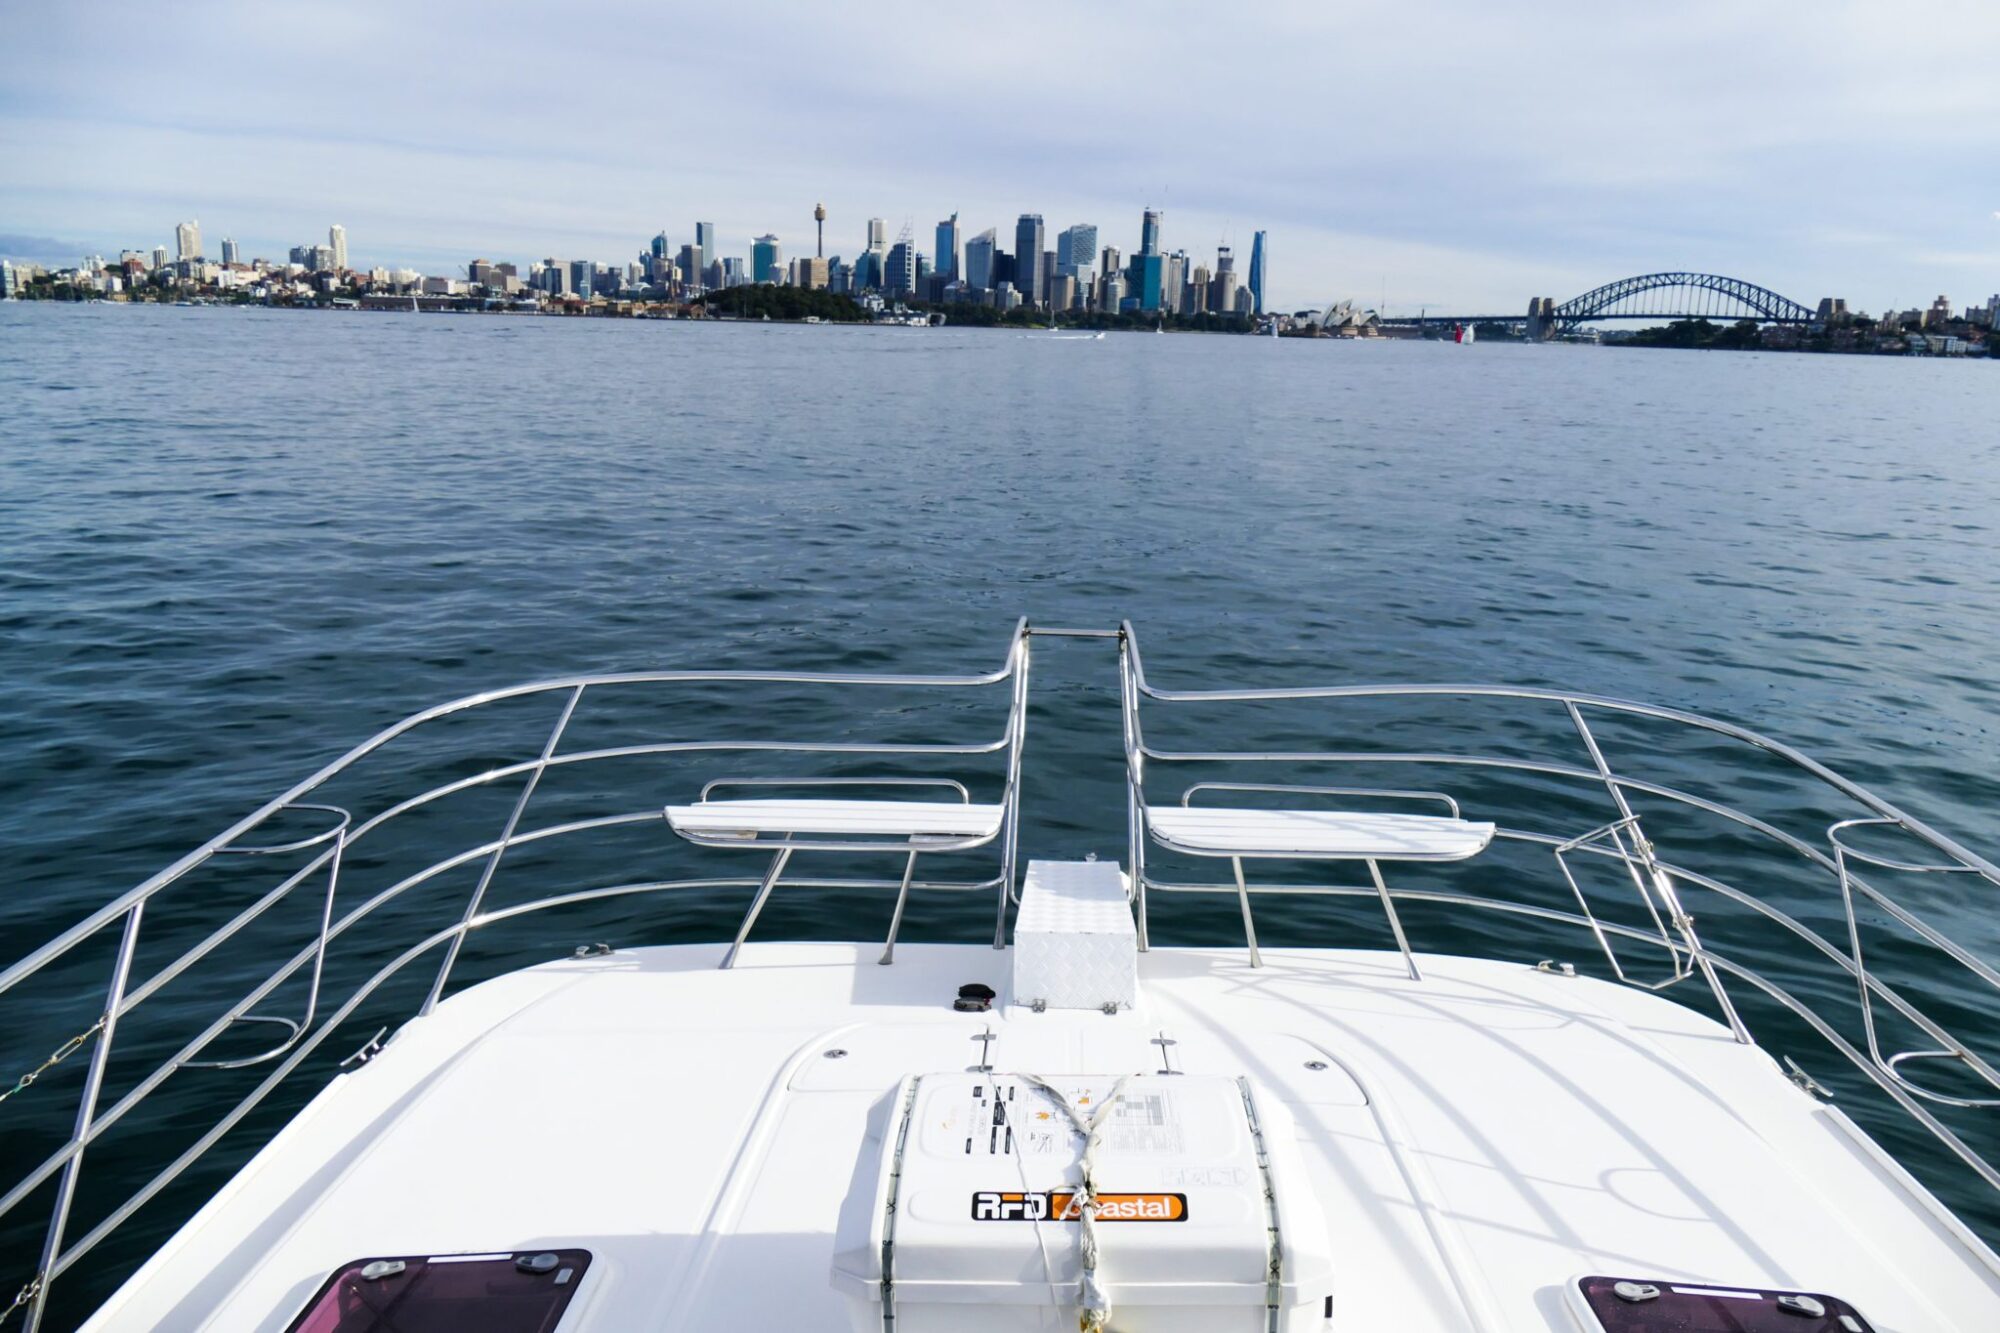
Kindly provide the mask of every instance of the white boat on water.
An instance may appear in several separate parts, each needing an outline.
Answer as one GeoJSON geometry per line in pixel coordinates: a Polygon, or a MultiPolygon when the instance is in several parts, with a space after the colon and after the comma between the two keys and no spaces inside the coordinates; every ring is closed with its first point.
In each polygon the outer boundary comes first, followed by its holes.
{"type": "Polygon", "coordinates": [[[1890,893],[1891,881],[1991,891],[2000,868],[1788,747],[1729,722],[1603,697],[1499,686],[1156,687],[1130,627],[1061,630],[1021,622],[996,669],[964,675],[678,671],[571,677],[483,693],[422,711],[374,737],[0,973],[9,1032],[40,1031],[64,1011],[34,1004],[37,983],[98,986],[97,1019],[25,1096],[66,1096],[75,1128],[8,1185],[0,1215],[37,1200],[49,1221],[14,1311],[32,1329],[129,1221],[236,1129],[257,1136],[246,1165],[153,1227],[163,1242],[81,1326],[136,1331],[1060,1330],[1477,1333],[1987,1333],[2000,1326],[2000,1258],[1820,1086],[1838,1066],[1905,1152],[1924,1142],[1966,1182],[2000,1183],[1963,1129],[2000,1098],[1996,1069],[1930,1010],[1992,1013],[1994,970],[1890,893]],[[1043,859],[1021,839],[1033,655],[1100,663],[1125,789],[1066,809],[1072,827],[1095,827],[1100,859],[1043,859]],[[155,995],[256,948],[270,952],[268,977],[218,998],[198,1031],[149,1029],[155,995]],[[1822,984],[1791,990],[1704,937],[1754,925],[1786,943],[1822,984]],[[878,936],[828,940],[813,914],[830,900],[877,905],[878,936]],[[701,903],[743,913],[730,939],[658,944],[701,903]],[[1453,708],[1494,720],[1476,741],[1430,747],[1423,729],[1453,708]],[[483,949],[497,937],[525,940],[548,961],[509,971],[483,949]],[[1485,956],[1426,949],[1446,921],[1485,956]],[[193,897],[205,875],[273,874],[193,897]],[[287,1121],[272,1096],[318,1088],[287,1121]],[[918,920],[964,941],[913,941],[918,920]]]}

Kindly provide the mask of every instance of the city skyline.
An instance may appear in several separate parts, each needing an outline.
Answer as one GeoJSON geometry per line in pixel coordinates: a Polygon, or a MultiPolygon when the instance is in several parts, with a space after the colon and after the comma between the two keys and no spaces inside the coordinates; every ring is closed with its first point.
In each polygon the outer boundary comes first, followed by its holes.
{"type": "Polygon", "coordinates": [[[357,262],[436,268],[474,254],[623,254],[665,218],[712,217],[732,254],[768,232],[795,255],[809,253],[811,205],[829,210],[828,254],[848,252],[863,218],[910,224],[921,245],[950,211],[1009,236],[1020,212],[1041,213],[1052,232],[1075,219],[1126,219],[1135,203],[1165,208],[1177,246],[1204,255],[1227,243],[1243,263],[1260,228],[1285,238],[1270,300],[1297,308],[1349,297],[1372,306],[1510,308],[1528,293],[1573,293],[1622,275],[1665,266],[1734,274],[1785,291],[1841,290],[1857,305],[1879,307],[1921,291],[1990,291],[2000,270],[1999,96],[1986,65],[2000,38],[2000,10],[1947,3],[1915,23],[1896,11],[1693,3],[1657,13],[1560,2],[1518,15],[1445,0],[1417,14],[1370,4],[1263,6],[1215,31],[1194,16],[1111,3],[1085,17],[1031,0],[1019,14],[1069,33],[1030,80],[946,58],[978,29],[976,16],[911,7],[913,35],[880,42],[837,13],[787,8],[780,51],[741,41],[732,16],[691,11],[661,26],[641,6],[593,6],[617,40],[595,45],[575,71],[555,69],[563,98],[529,98],[473,61],[439,61],[426,77],[353,98],[354,81],[406,51],[454,49],[489,16],[448,3],[407,11],[362,3],[281,62],[258,57],[261,11],[235,0],[192,4],[175,26],[207,43],[231,33],[249,44],[189,81],[175,62],[116,62],[93,39],[116,12],[89,0],[37,16],[34,59],[10,68],[0,129],[12,187],[0,204],[0,248],[45,261],[152,240],[160,218],[216,218],[247,253],[283,254],[301,218],[340,218],[357,236],[357,262]],[[689,150],[639,151],[640,126],[688,127],[689,150]],[[1189,97],[1166,71],[1200,67],[1233,75],[1189,97]]]}

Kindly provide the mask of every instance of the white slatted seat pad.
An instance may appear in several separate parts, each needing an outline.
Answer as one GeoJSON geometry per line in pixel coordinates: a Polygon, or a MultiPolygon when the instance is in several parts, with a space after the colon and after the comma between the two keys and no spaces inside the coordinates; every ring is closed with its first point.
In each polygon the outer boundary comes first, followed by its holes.
{"type": "Polygon", "coordinates": [[[666,807],[666,817],[675,832],[716,836],[770,834],[804,834],[882,837],[990,837],[998,833],[1004,814],[1002,805],[953,802],[745,799],[666,807]]]}
{"type": "Polygon", "coordinates": [[[1337,859],[1417,860],[1444,861],[1464,859],[1483,851],[1495,834],[1495,825],[1450,817],[1393,813],[1201,807],[1148,807],[1147,818],[1156,835],[1186,850],[1219,855],[1291,855],[1337,859]]]}

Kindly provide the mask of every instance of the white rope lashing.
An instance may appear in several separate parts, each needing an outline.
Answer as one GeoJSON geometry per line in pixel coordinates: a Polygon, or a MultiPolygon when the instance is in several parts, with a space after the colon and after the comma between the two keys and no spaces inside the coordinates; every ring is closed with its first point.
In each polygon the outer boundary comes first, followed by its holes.
{"type": "Polygon", "coordinates": [[[1081,1180],[1075,1188],[1073,1204],[1080,1218],[1080,1276],[1078,1295],[1080,1333],[1107,1333],[1111,1305],[1098,1276],[1100,1254],[1096,1226],[1098,1207],[1094,1156],[1100,1141],[1100,1129],[1121,1096],[1129,1075],[1120,1077],[1088,1118],[1079,1112],[1062,1091],[1038,1075],[1022,1073],[1013,1075],[1049,1094],[1085,1142],[1079,1165],[1081,1180]]]}

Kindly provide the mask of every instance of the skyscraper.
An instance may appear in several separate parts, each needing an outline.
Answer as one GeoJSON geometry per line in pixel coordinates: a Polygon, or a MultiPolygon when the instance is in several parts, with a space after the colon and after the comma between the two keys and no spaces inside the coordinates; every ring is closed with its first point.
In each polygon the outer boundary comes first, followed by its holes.
{"type": "Polygon", "coordinates": [[[990,228],[965,242],[965,278],[968,286],[976,290],[991,289],[994,285],[993,264],[997,241],[996,230],[990,228]]]}
{"type": "Polygon", "coordinates": [[[1165,275],[1166,257],[1155,253],[1135,256],[1131,263],[1131,272],[1127,295],[1138,298],[1140,309],[1149,312],[1161,309],[1165,275]]]}
{"type": "Polygon", "coordinates": [[[780,244],[775,234],[768,234],[756,238],[752,245],[752,281],[759,284],[780,282],[785,274],[780,244]]]}
{"type": "Polygon", "coordinates": [[[176,235],[177,259],[183,262],[198,260],[202,257],[202,247],[199,221],[191,220],[176,226],[176,235]]]}
{"type": "Polygon", "coordinates": [[[587,301],[592,294],[595,263],[588,260],[575,260],[570,262],[570,276],[569,289],[571,293],[587,301]]]}
{"type": "Polygon", "coordinates": [[[1252,254],[1249,269],[1248,282],[1253,314],[1261,315],[1265,312],[1268,254],[1267,232],[1260,230],[1254,233],[1252,254]]]}
{"type": "Polygon", "coordinates": [[[705,281],[709,270],[719,257],[717,241],[717,228],[715,223],[698,221],[695,225],[695,245],[699,255],[699,265],[702,276],[701,280],[705,281]]]}
{"type": "Polygon", "coordinates": [[[1037,214],[1022,214],[1017,221],[1015,253],[1017,260],[1015,285],[1025,304],[1039,305],[1045,294],[1039,282],[1041,274],[1040,258],[1043,248],[1043,218],[1037,214]]]}
{"type": "Polygon", "coordinates": [[[878,217],[868,219],[866,249],[874,251],[886,251],[887,246],[886,233],[886,221],[878,217]]]}
{"type": "Polygon", "coordinates": [[[648,251],[653,259],[660,260],[668,258],[670,254],[670,245],[667,232],[663,230],[652,239],[648,251]]]}
{"type": "Polygon", "coordinates": [[[221,243],[222,264],[233,265],[239,262],[239,253],[237,244],[233,239],[224,238],[221,243]]]}
{"type": "Polygon", "coordinates": [[[1146,209],[1143,214],[1140,256],[1160,255],[1161,230],[1163,215],[1159,210],[1146,209]]]}
{"type": "Polygon", "coordinates": [[[892,294],[907,295],[913,292],[917,285],[917,250],[914,242],[907,239],[898,241],[888,252],[883,286],[892,294]]]}
{"type": "Polygon", "coordinates": [[[1058,269],[1081,281],[1098,257],[1097,237],[1098,230],[1095,224],[1077,223],[1059,233],[1056,248],[1058,269]]]}
{"type": "Polygon", "coordinates": [[[343,225],[333,224],[329,229],[329,238],[328,247],[332,255],[332,268],[336,271],[345,271],[348,267],[347,236],[343,225]]]}
{"type": "Polygon", "coordinates": [[[1220,246],[1217,253],[1217,264],[1208,295],[1208,308],[1219,313],[1229,314],[1234,312],[1236,297],[1236,277],[1233,265],[1233,255],[1230,247],[1220,246]]]}
{"type": "Polygon", "coordinates": [[[953,213],[950,218],[937,224],[935,258],[933,270],[943,281],[948,283],[961,277],[959,225],[958,214],[953,213]]]}

